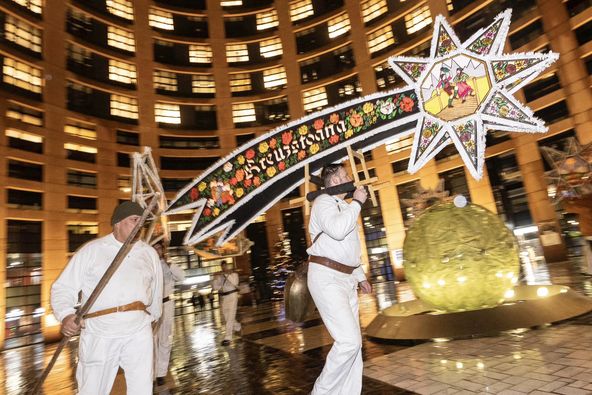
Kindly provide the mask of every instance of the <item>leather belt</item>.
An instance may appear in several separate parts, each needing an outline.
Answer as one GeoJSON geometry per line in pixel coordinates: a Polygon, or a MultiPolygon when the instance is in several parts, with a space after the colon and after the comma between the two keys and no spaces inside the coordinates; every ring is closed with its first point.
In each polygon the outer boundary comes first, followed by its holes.
{"type": "Polygon", "coordinates": [[[121,306],[101,310],[91,313],[87,314],[83,316],[84,319],[97,317],[118,312],[135,311],[146,311],[146,306],[143,302],[139,301],[134,301],[134,302],[121,306]]]}
{"type": "Polygon", "coordinates": [[[310,263],[314,263],[322,265],[340,272],[347,274],[351,274],[355,269],[360,266],[355,266],[355,267],[343,264],[339,262],[333,260],[329,258],[317,256],[310,256],[308,262],[310,263]]]}
{"type": "Polygon", "coordinates": [[[167,296],[162,299],[162,303],[165,303],[171,300],[170,296],[167,296]]]}
{"type": "Polygon", "coordinates": [[[239,289],[235,289],[230,291],[224,292],[220,292],[218,293],[222,296],[225,296],[239,291],[237,290],[239,289]]]}

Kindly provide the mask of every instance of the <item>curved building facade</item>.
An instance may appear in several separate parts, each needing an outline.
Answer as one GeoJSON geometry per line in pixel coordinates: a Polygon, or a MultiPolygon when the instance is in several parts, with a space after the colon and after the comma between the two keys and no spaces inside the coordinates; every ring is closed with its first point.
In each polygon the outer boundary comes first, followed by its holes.
{"type": "MultiPolygon", "coordinates": [[[[562,148],[567,137],[577,137],[582,144],[592,141],[590,74],[592,70],[592,9],[586,1],[536,0],[493,1],[441,0],[220,0],[102,0],[51,2],[40,0],[0,0],[0,134],[0,279],[7,285],[0,290],[0,320],[5,329],[0,338],[6,348],[53,338],[60,327],[49,311],[49,288],[72,254],[83,242],[110,231],[110,214],[119,201],[130,197],[130,154],[151,146],[168,198],[215,161],[243,143],[285,122],[357,97],[402,86],[403,82],[388,67],[387,58],[394,55],[427,56],[435,15],[445,14],[463,40],[507,7],[515,8],[506,51],[558,51],[560,60],[518,94],[549,126],[548,134],[539,135],[488,132],[485,177],[478,183],[468,174],[454,148],[448,147],[417,174],[405,173],[412,139],[396,140],[365,155],[372,174],[393,184],[379,191],[379,207],[366,207],[363,216],[365,248],[364,261],[373,280],[391,282],[400,272],[400,254],[410,213],[399,201],[413,196],[420,186],[433,189],[443,177],[446,189],[498,213],[513,228],[537,241],[536,225],[547,224],[559,230],[562,218],[548,197],[540,145],[562,148]]],[[[245,232],[255,242],[250,256],[237,259],[263,286],[280,232],[289,232],[293,252],[303,255],[305,241],[303,208],[285,199],[245,232]]],[[[547,260],[566,258],[566,242],[542,247],[547,260]]],[[[173,232],[181,233],[187,218],[173,219],[173,232]]],[[[582,226],[590,226],[590,214],[582,213],[582,226]]]]}

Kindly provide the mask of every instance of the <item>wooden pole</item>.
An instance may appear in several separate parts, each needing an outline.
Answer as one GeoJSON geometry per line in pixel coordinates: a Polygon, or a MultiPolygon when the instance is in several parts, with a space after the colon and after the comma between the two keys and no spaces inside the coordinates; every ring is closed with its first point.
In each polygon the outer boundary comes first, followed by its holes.
{"type": "MultiPolygon", "coordinates": [[[[76,312],[75,323],[79,324],[81,319],[91,308],[115,272],[119,267],[133,245],[137,234],[156,205],[159,198],[159,194],[155,194],[150,203],[145,209],[140,219],[136,224],[132,231],[118,252],[84,305],[76,312]]],[[[64,347],[72,336],[64,336],[60,342],[51,360],[37,381],[35,385],[29,394],[36,395],[41,393],[41,388],[44,382],[64,347]]]]}

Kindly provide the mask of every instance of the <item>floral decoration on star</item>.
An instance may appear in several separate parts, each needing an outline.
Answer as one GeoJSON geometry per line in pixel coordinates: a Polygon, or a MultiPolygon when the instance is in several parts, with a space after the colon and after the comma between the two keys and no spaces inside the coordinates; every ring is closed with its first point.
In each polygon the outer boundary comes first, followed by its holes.
{"type": "Polygon", "coordinates": [[[414,173],[450,143],[454,144],[473,177],[479,180],[482,176],[485,147],[485,135],[488,130],[501,130],[517,132],[547,132],[543,121],[534,117],[531,110],[511,95],[531,81],[558,58],[556,53],[530,53],[502,54],[503,47],[511,21],[511,10],[507,10],[497,16],[489,26],[481,29],[464,42],[460,41],[446,20],[441,16],[436,17],[429,58],[393,57],[389,59],[390,66],[417,92],[417,106],[422,116],[417,123],[408,171],[414,173]]]}

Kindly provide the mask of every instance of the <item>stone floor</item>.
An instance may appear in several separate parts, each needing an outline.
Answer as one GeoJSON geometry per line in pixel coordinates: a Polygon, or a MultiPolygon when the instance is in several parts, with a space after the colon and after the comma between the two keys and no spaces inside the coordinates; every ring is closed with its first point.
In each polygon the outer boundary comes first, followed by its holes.
{"type": "MultiPolygon", "coordinates": [[[[592,343],[592,313],[565,322],[540,329],[502,333],[498,336],[442,342],[393,342],[364,339],[364,394],[395,394],[418,393],[459,394],[482,393],[515,394],[592,394],[592,343]]],[[[332,341],[318,316],[298,326],[284,319],[281,303],[267,304],[240,309],[244,333],[228,347],[220,347],[221,316],[218,309],[183,315],[176,318],[174,346],[169,375],[164,386],[155,388],[155,394],[308,394],[321,369],[332,341]]],[[[56,345],[36,345],[2,352],[0,359],[0,392],[9,395],[23,393],[34,384],[34,380],[51,357],[56,345]]],[[[581,275],[575,262],[565,262],[541,267],[528,282],[565,284],[588,296],[592,296],[592,277],[581,275]]],[[[365,328],[379,310],[392,304],[412,299],[413,295],[406,283],[398,284],[379,284],[371,296],[362,296],[360,300],[361,322],[365,328]]],[[[74,339],[65,349],[47,380],[43,390],[45,394],[75,394],[74,375],[77,343],[74,339]]],[[[123,375],[118,375],[112,394],[125,394],[123,375]]]]}

